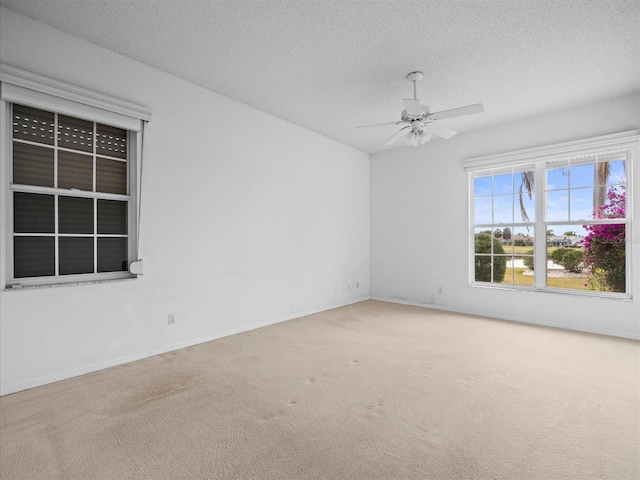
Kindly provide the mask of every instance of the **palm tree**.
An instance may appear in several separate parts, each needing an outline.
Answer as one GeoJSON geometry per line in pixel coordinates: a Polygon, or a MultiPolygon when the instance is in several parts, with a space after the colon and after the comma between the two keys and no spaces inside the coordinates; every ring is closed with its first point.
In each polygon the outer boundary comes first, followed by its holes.
{"type": "Polygon", "coordinates": [[[526,193],[531,200],[535,184],[534,171],[521,172],[521,183],[519,189],[519,203],[522,220],[528,223],[529,219],[524,203],[524,194],[526,193]]]}
{"type": "Polygon", "coordinates": [[[547,239],[547,243],[550,243],[551,239],[551,238],[554,234],[554,230],[552,229],[548,229],[546,233],[547,239]]]}
{"type": "Polygon", "coordinates": [[[596,164],[595,172],[594,185],[595,185],[593,199],[593,210],[594,214],[599,216],[600,209],[605,205],[607,191],[606,190],[606,184],[610,174],[610,162],[602,162],[596,164]]]}

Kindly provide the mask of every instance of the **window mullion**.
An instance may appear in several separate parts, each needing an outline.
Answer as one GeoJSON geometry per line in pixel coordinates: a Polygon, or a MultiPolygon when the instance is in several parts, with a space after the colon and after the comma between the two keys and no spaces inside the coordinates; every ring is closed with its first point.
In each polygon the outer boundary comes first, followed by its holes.
{"type": "MultiPolygon", "coordinates": [[[[496,281],[495,274],[496,256],[498,253],[495,248],[494,241],[494,237],[497,226],[496,217],[496,203],[497,205],[496,196],[496,173],[494,172],[492,180],[492,206],[492,222],[490,247],[491,247],[491,260],[490,264],[491,268],[491,281],[492,285],[496,281]]],[[[511,172],[511,169],[507,170],[511,172]]]]}
{"type": "Polygon", "coordinates": [[[535,208],[536,212],[535,216],[534,245],[534,284],[537,289],[546,287],[546,275],[547,269],[546,248],[546,226],[545,222],[546,216],[546,193],[547,186],[545,162],[538,162],[535,167],[535,208]]]}
{"type": "MultiPolygon", "coordinates": [[[[98,210],[97,206],[98,200],[96,196],[93,201],[94,210],[93,221],[94,219],[93,230],[93,272],[98,273],[98,241],[97,234],[98,210]]],[[[93,171],[93,192],[97,194],[97,160],[96,156],[97,152],[97,123],[93,122],[93,153],[92,157],[93,171]]]]}
{"type": "Polygon", "coordinates": [[[54,225],[54,275],[57,277],[59,274],[59,208],[58,203],[59,195],[55,194],[54,197],[54,216],[55,220],[54,225]]]}
{"type": "Polygon", "coordinates": [[[0,99],[0,150],[0,159],[7,159],[6,163],[0,160],[0,202],[5,203],[9,207],[5,209],[0,207],[0,226],[5,227],[7,231],[11,231],[11,235],[5,236],[0,233],[0,265],[6,265],[6,274],[0,270],[0,290],[6,289],[6,278],[13,277],[14,267],[14,259],[13,261],[15,236],[13,225],[13,193],[10,188],[6,188],[6,185],[10,185],[13,180],[13,163],[12,159],[13,153],[13,105],[0,99]]]}
{"type": "MultiPolygon", "coordinates": [[[[633,197],[634,193],[632,189],[627,188],[626,193],[625,215],[626,243],[625,247],[627,256],[626,261],[626,269],[625,273],[627,281],[626,284],[626,293],[631,295],[634,280],[637,282],[637,278],[634,279],[632,274],[632,265],[634,265],[634,253],[638,253],[633,251],[632,245],[633,233],[633,225],[631,219],[634,218],[633,205],[633,197]]],[[[638,154],[638,149],[633,150],[629,149],[626,154],[625,162],[627,171],[628,178],[633,180],[634,176],[633,168],[638,154]],[[636,158],[633,157],[635,153],[636,158]]],[[[637,233],[637,225],[636,230],[637,233]]]]}
{"type": "MultiPolygon", "coordinates": [[[[59,249],[59,207],[58,202],[59,196],[56,192],[54,195],[54,276],[58,277],[59,275],[60,260],[59,249]]],[[[53,185],[54,189],[57,189],[58,183],[58,139],[59,117],[58,113],[54,113],[54,180],[53,185]]]]}

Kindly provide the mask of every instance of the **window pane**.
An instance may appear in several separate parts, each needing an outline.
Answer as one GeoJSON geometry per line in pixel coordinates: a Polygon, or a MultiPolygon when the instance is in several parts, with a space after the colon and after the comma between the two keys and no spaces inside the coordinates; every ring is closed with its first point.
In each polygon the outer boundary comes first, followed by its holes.
{"type": "Polygon", "coordinates": [[[515,244],[514,231],[514,227],[510,226],[497,231],[494,234],[500,241],[506,255],[506,267],[504,276],[502,282],[504,284],[513,284],[517,281],[516,276],[520,274],[522,269],[518,270],[517,267],[519,266],[517,262],[519,258],[515,244]]]}
{"type": "Polygon", "coordinates": [[[603,185],[595,189],[596,199],[593,201],[598,203],[595,209],[595,218],[626,218],[626,188],[622,185],[607,187],[603,185]]]}
{"type": "Polygon", "coordinates": [[[98,238],[98,272],[125,271],[127,270],[127,238],[98,238]]]}
{"type": "Polygon", "coordinates": [[[564,220],[568,220],[569,211],[568,190],[561,190],[557,191],[553,191],[547,192],[547,202],[546,219],[550,221],[564,220]]]}
{"type": "Polygon", "coordinates": [[[546,272],[547,276],[546,283],[548,287],[582,290],[586,290],[587,276],[585,269],[585,257],[583,243],[586,231],[582,225],[554,225],[548,232],[546,253],[547,267],[546,272]]]}
{"type": "Polygon", "coordinates": [[[514,285],[530,286],[534,286],[534,231],[533,227],[515,227],[513,235],[513,240],[514,258],[513,262],[514,272],[514,285]]]}
{"type": "Polygon", "coordinates": [[[585,187],[589,187],[594,185],[594,170],[595,166],[592,164],[586,164],[584,165],[578,165],[570,167],[570,184],[571,188],[585,187]]]}
{"type": "Polygon", "coordinates": [[[50,195],[37,194],[14,192],[14,233],[55,233],[55,213],[54,196],[50,195]]]}
{"type": "Polygon", "coordinates": [[[54,187],[54,150],[49,148],[42,147],[14,142],[13,147],[13,182],[17,184],[43,186],[50,187],[54,187]]]}
{"type": "Polygon", "coordinates": [[[487,229],[477,228],[475,231],[475,238],[474,253],[484,253],[488,254],[492,253],[492,249],[490,241],[488,240],[491,236],[491,229],[487,229]]]}
{"type": "Polygon", "coordinates": [[[500,195],[494,197],[493,200],[494,223],[513,223],[513,195],[500,195]]]}
{"type": "Polygon", "coordinates": [[[126,162],[97,158],[96,163],[96,189],[100,192],[113,193],[127,195],[127,166],[126,162]]]}
{"type": "MultiPolygon", "coordinates": [[[[505,279],[506,270],[506,256],[502,255],[475,255],[475,281],[480,282],[502,283],[505,279]]],[[[507,281],[510,282],[510,277],[507,277],[507,281]]]]}
{"type": "Polygon", "coordinates": [[[494,229],[494,236],[501,242],[502,246],[507,254],[512,254],[513,252],[514,241],[513,236],[513,228],[508,226],[503,228],[494,229]]]}
{"type": "Polygon", "coordinates": [[[494,255],[492,264],[493,274],[492,283],[502,283],[506,280],[508,284],[512,282],[511,275],[508,278],[506,275],[506,268],[507,260],[512,258],[505,255],[494,255]]]}
{"type": "Polygon", "coordinates": [[[513,285],[515,282],[516,271],[513,267],[513,259],[511,256],[507,256],[505,273],[503,279],[501,283],[507,285],[513,285]]]}
{"type": "Polygon", "coordinates": [[[606,225],[585,225],[586,235],[584,240],[587,278],[587,288],[593,290],[615,292],[626,292],[626,228],[624,224],[610,224],[606,225]]]}
{"type": "MultiPolygon", "coordinates": [[[[529,270],[525,268],[525,269],[520,268],[515,270],[514,277],[514,285],[523,286],[534,286],[534,276],[533,271],[529,270]]],[[[531,263],[533,262],[533,257],[524,257],[524,259],[531,263]]]]}
{"type": "Polygon", "coordinates": [[[476,253],[475,258],[475,280],[481,282],[493,282],[500,283],[503,281],[506,270],[506,257],[504,254],[504,250],[499,240],[489,231],[476,231],[474,240],[475,244],[474,249],[476,253]]]}
{"type": "Polygon", "coordinates": [[[474,196],[484,196],[492,194],[492,176],[486,176],[474,178],[474,196]]]}
{"type": "Polygon", "coordinates": [[[610,185],[615,184],[622,184],[626,183],[626,172],[625,163],[624,159],[616,159],[608,162],[608,166],[609,174],[606,183],[610,185]]]}
{"type": "Polygon", "coordinates": [[[54,114],[50,112],[14,104],[13,107],[13,138],[51,145],[55,144],[53,135],[54,125],[54,114]]]}
{"type": "Polygon", "coordinates": [[[478,197],[474,199],[474,224],[487,224],[492,223],[492,197],[478,197]]]}
{"type": "Polygon", "coordinates": [[[553,167],[547,170],[547,189],[550,190],[561,189],[565,189],[569,187],[569,183],[568,168],[561,166],[553,167]]]}
{"type": "Polygon", "coordinates": [[[534,242],[534,227],[517,227],[513,233],[513,242],[516,253],[523,253],[524,249],[533,248],[534,242]]]}
{"type": "Polygon", "coordinates": [[[535,192],[535,167],[531,165],[527,166],[520,171],[516,171],[514,174],[514,192],[522,189],[522,191],[528,191],[535,192]]]}
{"type": "Polygon", "coordinates": [[[94,269],[94,254],[93,250],[94,246],[94,239],[85,237],[60,237],[59,242],[59,275],[72,274],[76,274],[93,273],[94,269]]]}
{"type": "Polygon", "coordinates": [[[52,237],[14,237],[14,277],[18,278],[42,276],[53,276],[55,273],[55,239],[52,237]]]}
{"type": "Polygon", "coordinates": [[[610,198],[609,193],[613,190],[618,192],[622,190],[626,182],[626,177],[625,162],[617,157],[611,157],[618,160],[614,160],[600,163],[596,165],[596,186],[594,202],[594,209],[597,213],[599,218],[606,217],[606,205],[616,200],[614,198],[610,198]]]}
{"type": "Polygon", "coordinates": [[[104,200],[98,200],[98,234],[127,234],[127,202],[122,201],[104,200]]]}
{"type": "Polygon", "coordinates": [[[475,255],[475,281],[480,282],[491,282],[492,275],[491,270],[491,263],[492,255],[475,255]]]}
{"type": "Polygon", "coordinates": [[[594,188],[592,210],[596,218],[606,218],[607,192],[607,185],[597,185],[595,189],[594,188]]]}
{"type": "Polygon", "coordinates": [[[94,201],[90,198],[84,198],[60,196],[58,201],[59,227],[59,232],[64,234],[69,233],[92,234],[94,231],[94,201]]]}
{"type": "Polygon", "coordinates": [[[530,286],[534,285],[534,231],[533,227],[515,227],[513,235],[513,245],[514,257],[513,261],[514,275],[514,284],[530,286]]]}
{"type": "Polygon", "coordinates": [[[589,220],[593,218],[594,198],[594,188],[581,188],[570,191],[570,220],[589,220]]]}
{"type": "Polygon", "coordinates": [[[513,176],[512,172],[507,174],[494,175],[493,194],[504,194],[513,193],[513,176]]]}
{"type": "Polygon", "coordinates": [[[93,153],[93,123],[88,121],[62,115],[58,115],[58,147],[93,153]]]}
{"type": "Polygon", "coordinates": [[[127,131],[125,130],[109,126],[98,124],[97,127],[96,154],[125,159],[127,158],[127,131]]]}
{"type": "Polygon", "coordinates": [[[71,189],[73,188],[86,191],[93,191],[93,160],[91,156],[82,154],[64,151],[59,151],[58,162],[58,188],[71,189]]]}
{"type": "Polygon", "coordinates": [[[515,199],[514,211],[514,215],[517,221],[535,221],[536,216],[535,213],[535,193],[531,193],[531,195],[525,191],[515,199]]]}

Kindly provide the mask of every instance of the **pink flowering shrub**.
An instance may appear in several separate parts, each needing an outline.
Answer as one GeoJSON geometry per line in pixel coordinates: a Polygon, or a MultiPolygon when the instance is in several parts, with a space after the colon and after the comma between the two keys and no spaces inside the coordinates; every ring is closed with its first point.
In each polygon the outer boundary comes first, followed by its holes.
{"type": "MultiPolygon", "coordinates": [[[[589,269],[591,277],[604,277],[604,282],[589,281],[591,285],[601,285],[601,289],[616,292],[626,292],[626,286],[626,233],[624,224],[602,224],[598,225],[584,225],[588,233],[582,241],[585,248],[585,262],[589,269]]],[[[607,202],[594,213],[594,218],[625,218],[626,195],[623,185],[618,192],[612,187],[607,194],[607,202]]]]}

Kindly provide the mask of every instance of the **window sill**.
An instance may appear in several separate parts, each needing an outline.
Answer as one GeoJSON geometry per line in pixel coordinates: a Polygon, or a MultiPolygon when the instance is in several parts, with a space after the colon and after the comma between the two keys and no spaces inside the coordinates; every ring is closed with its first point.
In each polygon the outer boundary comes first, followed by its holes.
{"type": "Polygon", "coordinates": [[[612,293],[599,293],[592,291],[564,290],[562,289],[546,288],[520,287],[505,285],[496,285],[473,283],[469,283],[468,286],[474,288],[490,289],[491,290],[514,291],[518,292],[551,295],[571,296],[577,298],[603,299],[607,300],[624,301],[633,301],[632,295],[628,294],[612,293]]]}
{"type": "Polygon", "coordinates": [[[6,292],[45,289],[61,287],[80,286],[94,285],[118,282],[126,282],[136,280],[138,276],[136,275],[132,275],[130,276],[117,278],[99,279],[83,281],[75,281],[55,283],[23,285],[18,283],[11,285],[7,285],[3,291],[6,292]]]}

